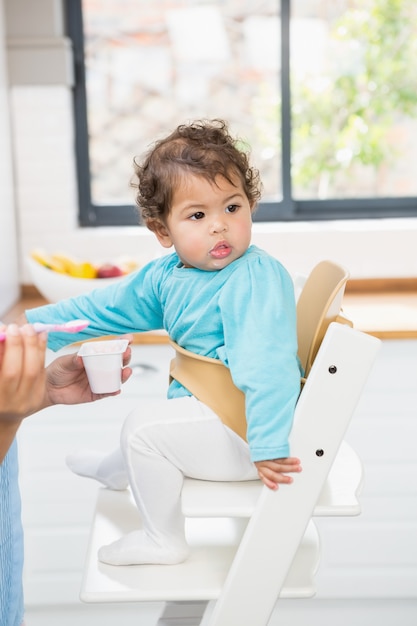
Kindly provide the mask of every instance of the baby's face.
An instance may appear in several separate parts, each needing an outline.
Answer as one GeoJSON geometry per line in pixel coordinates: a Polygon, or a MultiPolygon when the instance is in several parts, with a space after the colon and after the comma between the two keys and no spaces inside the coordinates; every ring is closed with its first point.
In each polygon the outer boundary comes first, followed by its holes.
{"type": "Polygon", "coordinates": [[[177,253],[185,267],[193,267],[208,271],[213,271],[222,269],[244,254],[250,244],[252,221],[251,206],[238,176],[234,180],[234,185],[221,176],[216,178],[215,184],[200,176],[190,175],[183,179],[173,195],[172,205],[163,232],[156,233],[160,242],[166,247],[174,246],[177,253]]]}

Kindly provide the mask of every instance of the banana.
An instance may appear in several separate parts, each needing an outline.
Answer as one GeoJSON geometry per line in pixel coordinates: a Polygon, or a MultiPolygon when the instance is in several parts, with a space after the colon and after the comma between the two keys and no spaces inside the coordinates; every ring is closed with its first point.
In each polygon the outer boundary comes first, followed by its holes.
{"type": "Polygon", "coordinates": [[[76,265],[76,261],[71,257],[65,254],[61,253],[55,253],[51,255],[52,260],[53,260],[64,267],[66,273],[71,274],[73,269],[76,265]]]}
{"type": "Polygon", "coordinates": [[[80,262],[72,257],[62,253],[56,253],[52,255],[52,259],[59,263],[63,265],[67,274],[74,277],[83,278],[96,278],[97,274],[97,270],[93,264],[89,262],[80,262]]]}
{"type": "Polygon", "coordinates": [[[65,267],[63,263],[47,254],[41,249],[36,249],[31,252],[31,257],[37,262],[47,268],[60,273],[66,273],[65,267]]]}
{"type": "Polygon", "coordinates": [[[75,264],[75,265],[70,272],[71,276],[82,278],[97,278],[97,271],[96,267],[92,264],[88,262],[83,262],[75,264]]]}

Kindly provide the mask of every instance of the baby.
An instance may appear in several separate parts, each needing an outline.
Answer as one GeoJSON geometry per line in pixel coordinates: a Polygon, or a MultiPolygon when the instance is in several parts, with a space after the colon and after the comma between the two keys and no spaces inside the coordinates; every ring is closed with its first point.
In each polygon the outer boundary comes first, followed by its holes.
{"type": "Polygon", "coordinates": [[[248,155],[231,135],[224,120],[211,120],[181,125],[168,136],[154,144],[141,162],[135,164],[137,201],[143,221],[164,248],[174,250],[113,285],[82,296],[25,312],[28,321],[58,322],[74,318],[89,319],[88,329],[72,337],[50,333],[49,346],[55,350],[71,341],[97,336],[165,329],[172,340],[190,352],[220,360],[229,369],[234,383],[245,395],[246,438],[242,437],[222,422],[220,417],[175,380],[169,385],[167,400],[143,403],[125,419],[118,448],[108,455],[87,451],[68,457],[68,464],[75,473],[98,480],[111,489],[123,489],[130,486],[142,519],[143,527],[98,550],[99,560],[109,564],[177,563],[186,559],[188,552],[180,497],[184,476],[206,480],[242,481],[260,478],[267,487],[274,489],[293,480],[290,474],[301,471],[300,460],[290,457],[288,438],[300,389],[300,368],[297,356],[296,313],[292,281],[288,273],[278,260],[251,244],[252,215],[260,196],[261,188],[258,171],[250,166],[248,155]]]}

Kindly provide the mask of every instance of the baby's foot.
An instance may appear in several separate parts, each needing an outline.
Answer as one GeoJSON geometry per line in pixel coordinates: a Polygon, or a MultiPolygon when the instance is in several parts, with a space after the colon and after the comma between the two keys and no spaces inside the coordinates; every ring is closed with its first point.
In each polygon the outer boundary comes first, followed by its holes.
{"type": "Polygon", "coordinates": [[[128,484],[127,474],[124,469],[118,463],[114,468],[112,463],[109,462],[110,456],[96,451],[88,450],[83,450],[66,456],[66,463],[70,470],[76,474],[85,477],[91,478],[97,480],[105,486],[113,490],[123,490],[127,488],[128,484]]]}
{"type": "Polygon", "coordinates": [[[184,542],[171,543],[163,546],[154,543],[142,530],[132,532],[111,544],[101,547],[98,552],[98,558],[101,562],[114,565],[164,564],[169,565],[181,563],[186,559],[189,553],[189,546],[184,542]]]}

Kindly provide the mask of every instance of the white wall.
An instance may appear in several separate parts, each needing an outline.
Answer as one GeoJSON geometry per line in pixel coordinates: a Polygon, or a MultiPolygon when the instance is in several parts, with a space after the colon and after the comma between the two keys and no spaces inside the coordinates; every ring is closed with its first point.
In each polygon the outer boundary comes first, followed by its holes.
{"type": "Polygon", "coordinates": [[[16,245],[15,217],[13,193],[12,158],[10,140],[10,122],[8,101],[9,95],[6,67],[6,61],[4,39],[4,11],[3,0],[0,0],[0,138],[0,264],[0,316],[17,300],[19,292],[16,245]]]}
{"type": "MultiPolygon", "coordinates": [[[[68,43],[63,35],[61,0],[5,0],[7,9],[9,63],[12,86],[13,139],[16,154],[17,206],[20,224],[19,254],[22,263],[32,247],[43,247],[50,251],[63,250],[89,258],[116,256],[125,254],[134,255],[147,260],[163,252],[151,234],[140,228],[114,228],[82,229],[77,226],[77,201],[74,153],[74,132],[71,104],[71,73],[68,63],[68,43]]],[[[255,224],[253,241],[281,259],[291,272],[307,273],[318,260],[329,257],[348,266],[353,277],[408,277],[417,275],[417,218],[410,219],[278,224],[255,224]]],[[[126,165],[126,186],[131,176],[130,164],[126,165]]],[[[30,282],[27,272],[23,269],[21,282],[30,282]]],[[[137,146],[138,154],[146,147],[137,146]]]]}

